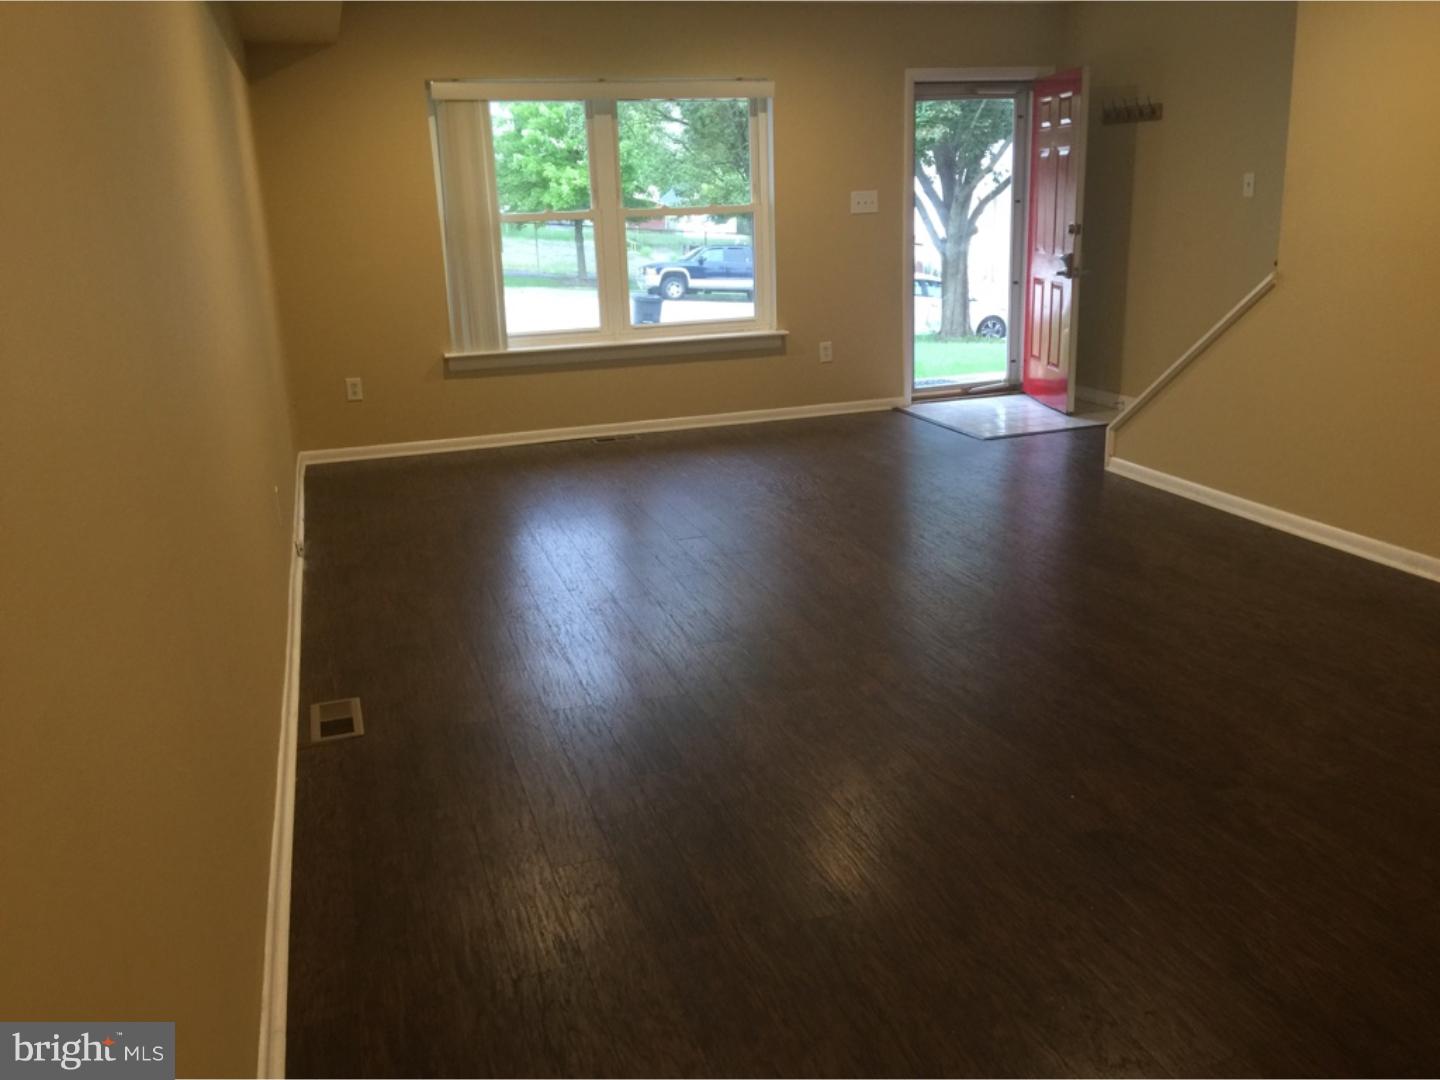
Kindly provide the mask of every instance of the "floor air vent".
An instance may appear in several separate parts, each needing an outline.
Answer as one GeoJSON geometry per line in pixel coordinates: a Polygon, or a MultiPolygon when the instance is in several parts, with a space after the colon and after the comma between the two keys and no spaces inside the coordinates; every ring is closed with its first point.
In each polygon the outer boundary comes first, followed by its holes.
{"type": "Polygon", "coordinates": [[[357,697],[313,704],[310,711],[310,741],[312,745],[363,735],[364,729],[360,701],[357,697]]]}

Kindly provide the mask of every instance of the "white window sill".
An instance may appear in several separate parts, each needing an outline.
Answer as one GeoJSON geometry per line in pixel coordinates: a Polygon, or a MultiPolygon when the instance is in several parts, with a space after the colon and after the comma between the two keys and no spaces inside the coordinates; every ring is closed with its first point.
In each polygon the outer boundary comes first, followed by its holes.
{"type": "Polygon", "coordinates": [[[542,345],[487,352],[447,352],[444,357],[447,375],[493,371],[520,371],[546,367],[595,364],[611,362],[660,361],[707,355],[764,355],[782,352],[788,335],[786,329],[659,337],[623,342],[542,345]]]}

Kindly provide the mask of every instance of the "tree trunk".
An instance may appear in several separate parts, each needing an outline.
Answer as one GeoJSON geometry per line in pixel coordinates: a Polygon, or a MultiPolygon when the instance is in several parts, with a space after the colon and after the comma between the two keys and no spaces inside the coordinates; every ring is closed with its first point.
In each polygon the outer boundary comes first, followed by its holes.
{"type": "Polygon", "coordinates": [[[953,242],[947,242],[942,269],[942,315],[940,336],[947,339],[972,337],[973,333],[970,318],[968,267],[969,238],[962,234],[953,242]]]}
{"type": "Polygon", "coordinates": [[[945,246],[942,259],[942,314],[940,336],[946,339],[973,337],[970,313],[970,290],[968,276],[968,258],[970,241],[976,230],[969,220],[969,212],[973,194],[973,186],[956,191],[952,201],[946,227],[945,246]]]}
{"type": "Polygon", "coordinates": [[[577,267],[577,275],[580,280],[585,280],[588,276],[586,255],[585,251],[584,222],[580,220],[573,221],[577,267]]]}

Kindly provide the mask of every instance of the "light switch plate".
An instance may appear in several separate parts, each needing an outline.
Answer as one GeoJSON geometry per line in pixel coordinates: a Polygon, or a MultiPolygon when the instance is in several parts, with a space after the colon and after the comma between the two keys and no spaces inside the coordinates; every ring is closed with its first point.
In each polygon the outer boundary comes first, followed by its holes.
{"type": "Polygon", "coordinates": [[[850,213],[855,214],[878,213],[878,192],[874,190],[867,191],[852,191],[850,195],[850,213]]]}
{"type": "Polygon", "coordinates": [[[1242,178],[1242,197],[1247,198],[1253,198],[1255,193],[1255,174],[1252,172],[1245,172],[1242,178]]]}

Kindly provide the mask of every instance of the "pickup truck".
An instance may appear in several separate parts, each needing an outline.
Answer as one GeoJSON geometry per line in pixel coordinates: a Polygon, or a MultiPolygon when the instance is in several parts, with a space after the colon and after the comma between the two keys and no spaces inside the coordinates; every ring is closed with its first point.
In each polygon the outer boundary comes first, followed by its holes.
{"type": "Polygon", "coordinates": [[[750,300],[754,295],[754,263],[753,250],[750,246],[731,245],[697,247],[671,262],[651,262],[640,267],[642,282],[647,291],[669,300],[678,300],[693,292],[741,292],[750,300]]]}

